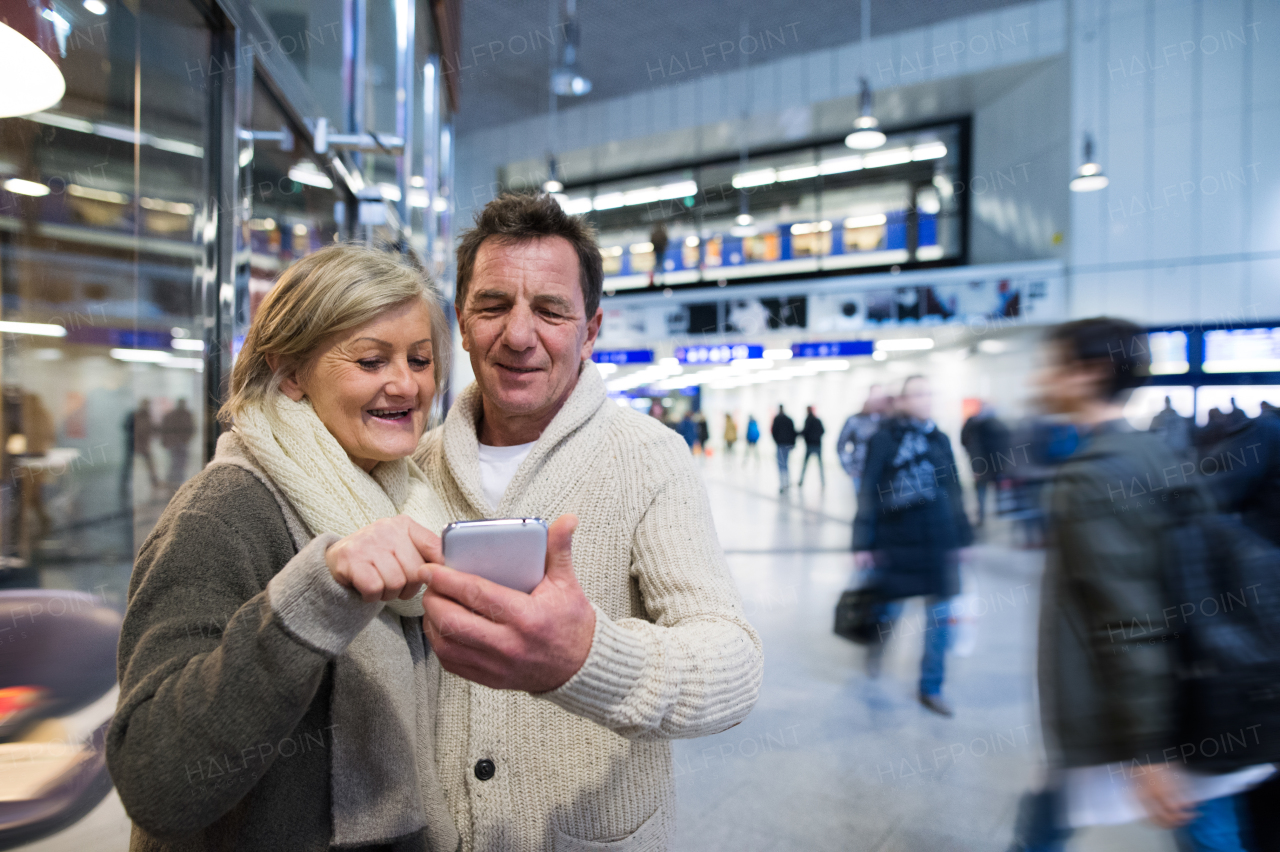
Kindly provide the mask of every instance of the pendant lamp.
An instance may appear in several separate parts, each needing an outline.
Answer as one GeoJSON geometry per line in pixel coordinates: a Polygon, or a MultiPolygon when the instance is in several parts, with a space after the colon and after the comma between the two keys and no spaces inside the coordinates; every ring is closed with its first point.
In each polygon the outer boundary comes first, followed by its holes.
{"type": "Polygon", "coordinates": [[[4,83],[0,88],[0,117],[21,116],[45,110],[57,104],[65,93],[65,80],[58,66],[59,54],[53,22],[45,17],[45,12],[54,13],[48,0],[0,0],[0,78],[4,83]]]}

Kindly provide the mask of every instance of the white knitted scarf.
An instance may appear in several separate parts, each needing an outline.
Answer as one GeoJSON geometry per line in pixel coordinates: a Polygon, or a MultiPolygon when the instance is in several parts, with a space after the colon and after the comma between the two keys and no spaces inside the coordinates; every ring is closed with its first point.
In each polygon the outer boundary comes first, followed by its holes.
{"type": "Polygon", "coordinates": [[[436,497],[423,472],[408,458],[380,463],[368,474],[356,465],[319,418],[308,400],[296,402],[281,393],[273,393],[262,405],[249,407],[236,415],[235,428],[262,467],[291,502],[315,536],[329,531],[345,537],[377,520],[403,513],[422,523],[436,497]]]}
{"type": "MultiPolygon", "coordinates": [[[[427,651],[420,626],[408,620],[422,615],[421,593],[415,600],[392,600],[335,660],[329,719],[335,726],[331,759],[332,845],[345,847],[371,845],[426,830],[430,849],[452,846],[456,836],[435,767],[430,698],[423,690],[427,651]]],[[[331,532],[345,537],[379,519],[404,513],[424,524],[438,498],[422,471],[408,458],[377,464],[370,475],[356,465],[321,421],[308,401],[296,402],[277,392],[262,404],[237,413],[234,430],[262,470],[295,509],[313,536],[331,532]]]]}

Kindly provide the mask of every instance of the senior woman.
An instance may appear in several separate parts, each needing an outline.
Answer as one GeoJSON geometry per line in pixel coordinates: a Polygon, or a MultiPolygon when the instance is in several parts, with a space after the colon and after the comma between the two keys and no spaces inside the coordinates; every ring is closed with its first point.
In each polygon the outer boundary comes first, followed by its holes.
{"type": "Polygon", "coordinates": [[[234,426],[220,437],[214,460],[176,494],[138,554],[119,649],[120,702],[106,740],[109,769],[134,825],[131,850],[385,850],[397,852],[453,852],[459,841],[436,776],[425,643],[419,617],[424,563],[439,562],[439,503],[410,456],[426,426],[432,401],[444,377],[447,327],[428,281],[396,256],[341,244],[317,252],[291,265],[262,303],[231,374],[231,393],[221,415],[234,426]]]}

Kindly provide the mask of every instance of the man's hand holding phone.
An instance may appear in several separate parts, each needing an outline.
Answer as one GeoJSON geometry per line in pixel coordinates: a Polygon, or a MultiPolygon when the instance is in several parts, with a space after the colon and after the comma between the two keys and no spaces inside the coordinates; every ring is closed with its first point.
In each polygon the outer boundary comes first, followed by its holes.
{"type": "Polygon", "coordinates": [[[539,693],[550,691],[566,683],[581,667],[589,653],[595,630],[595,611],[579,585],[572,564],[571,541],[579,520],[573,515],[563,515],[548,528],[544,579],[527,595],[485,579],[436,564],[427,565],[430,575],[424,599],[424,630],[444,669],[486,687],[539,693]]]}

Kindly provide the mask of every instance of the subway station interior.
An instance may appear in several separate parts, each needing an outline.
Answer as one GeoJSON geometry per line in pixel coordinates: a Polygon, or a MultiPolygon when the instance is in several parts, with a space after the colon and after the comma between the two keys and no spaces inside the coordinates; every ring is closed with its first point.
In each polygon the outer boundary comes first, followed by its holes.
{"type": "MultiPolygon", "coordinates": [[[[1037,676],[1056,544],[1052,499],[1088,436],[1042,406],[1054,328],[1096,316],[1129,321],[1141,331],[1142,381],[1122,395],[1124,429],[1160,437],[1181,464],[1214,475],[1219,441],[1280,420],[1280,5],[1266,0],[691,0],[0,0],[0,848],[44,852],[314,847],[143,843],[108,767],[107,736],[122,696],[116,657],[139,554],[181,489],[216,455],[232,370],[277,279],[297,261],[334,244],[357,244],[407,258],[430,279],[449,325],[450,374],[432,403],[433,427],[479,378],[458,317],[459,243],[489,203],[510,193],[546,196],[593,228],[603,271],[599,326],[585,370],[598,372],[611,405],[664,424],[683,439],[709,503],[720,554],[763,652],[763,678],[751,713],[728,730],[670,740],[671,830],[662,838],[585,836],[527,849],[711,850],[1069,850],[1280,849],[1280,794],[1269,758],[1227,777],[1195,802],[1234,802],[1239,837],[1189,840],[1102,785],[1070,798],[1067,845],[1021,845],[1034,796],[1060,779],[1037,676]],[[945,705],[917,686],[934,598],[907,597],[875,646],[834,633],[832,613],[861,576],[856,516],[870,511],[851,472],[846,434],[880,394],[890,412],[921,376],[933,395],[927,421],[954,455],[956,510],[972,528],[947,614],[945,705]],[[778,412],[791,418],[790,445],[778,440],[778,412]]],[[[462,833],[459,850],[523,850],[512,840],[462,833]]],[[[1266,473],[1280,489],[1280,454],[1266,473]]],[[[1280,579],[1280,540],[1269,574],[1280,579]]]]}

